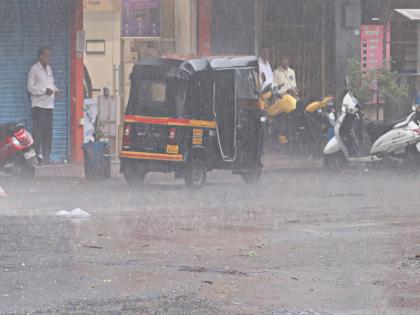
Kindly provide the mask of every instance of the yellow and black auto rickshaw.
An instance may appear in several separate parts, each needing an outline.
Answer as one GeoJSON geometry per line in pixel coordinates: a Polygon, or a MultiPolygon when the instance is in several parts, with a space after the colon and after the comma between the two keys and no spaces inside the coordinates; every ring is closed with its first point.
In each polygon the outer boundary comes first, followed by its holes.
{"type": "Polygon", "coordinates": [[[262,153],[264,116],[259,103],[257,85],[258,60],[255,56],[247,57],[229,57],[185,59],[168,58],[149,59],[135,65],[131,77],[131,87],[130,96],[124,119],[124,126],[121,153],[121,172],[129,184],[141,184],[148,172],[174,172],[177,178],[183,177],[190,188],[200,188],[205,182],[207,172],[216,169],[232,170],[234,174],[240,174],[246,183],[252,183],[259,179],[262,168],[261,157],[262,153]]]}

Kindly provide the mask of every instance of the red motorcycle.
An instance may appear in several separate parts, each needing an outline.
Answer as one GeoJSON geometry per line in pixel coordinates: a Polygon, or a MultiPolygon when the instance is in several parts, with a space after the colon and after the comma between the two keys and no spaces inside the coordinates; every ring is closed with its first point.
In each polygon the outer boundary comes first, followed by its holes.
{"type": "Polygon", "coordinates": [[[0,171],[11,174],[16,174],[25,179],[32,179],[35,175],[35,167],[37,164],[37,159],[33,145],[34,141],[30,133],[25,129],[26,125],[26,120],[21,120],[16,122],[3,124],[0,125],[0,171]]]}

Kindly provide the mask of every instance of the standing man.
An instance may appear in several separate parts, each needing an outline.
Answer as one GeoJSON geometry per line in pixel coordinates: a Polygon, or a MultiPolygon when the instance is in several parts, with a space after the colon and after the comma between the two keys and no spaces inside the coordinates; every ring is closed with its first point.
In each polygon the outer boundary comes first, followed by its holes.
{"type": "Polygon", "coordinates": [[[258,58],[259,66],[259,76],[261,89],[264,89],[269,83],[273,84],[273,72],[269,61],[270,57],[270,49],[266,46],[262,46],[261,49],[261,55],[259,59],[258,58]]]}
{"type": "Polygon", "coordinates": [[[50,162],[50,158],[52,143],[53,110],[54,106],[54,98],[58,91],[57,87],[55,85],[52,71],[49,63],[51,52],[48,47],[42,47],[38,53],[39,61],[31,67],[28,76],[27,88],[31,96],[32,110],[33,126],[34,144],[37,157],[39,162],[47,164],[50,162]]]}
{"type": "Polygon", "coordinates": [[[298,95],[298,91],[296,81],[295,71],[290,68],[290,61],[288,56],[282,56],[280,60],[280,65],[274,72],[274,82],[277,86],[281,86],[279,93],[282,95],[286,93],[290,94],[297,97],[298,95]]]}

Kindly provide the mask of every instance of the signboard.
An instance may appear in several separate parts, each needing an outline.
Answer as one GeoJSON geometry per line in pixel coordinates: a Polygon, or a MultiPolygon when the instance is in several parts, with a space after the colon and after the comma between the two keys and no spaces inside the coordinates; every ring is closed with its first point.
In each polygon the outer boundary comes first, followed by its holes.
{"type": "MultiPolygon", "coordinates": [[[[361,63],[363,71],[371,70],[382,66],[386,60],[388,65],[390,61],[390,25],[388,24],[385,31],[385,25],[376,24],[374,25],[361,25],[360,31],[361,49],[361,63]],[[386,42],[384,39],[386,35],[386,42]]],[[[372,86],[372,91],[373,97],[369,104],[383,104],[383,101],[379,95],[378,92],[377,84],[373,84],[376,86],[372,86]]]]}
{"type": "Polygon", "coordinates": [[[384,29],[384,25],[361,25],[360,33],[361,43],[361,48],[362,66],[364,70],[374,69],[381,66],[385,60],[389,61],[390,55],[390,38],[389,25],[387,28],[386,37],[387,35],[386,46],[386,56],[384,53],[384,38],[385,34],[384,29]]]}
{"type": "Polygon", "coordinates": [[[160,37],[160,0],[122,0],[122,37],[160,37]]]}
{"type": "Polygon", "coordinates": [[[85,11],[113,11],[113,10],[118,8],[118,1],[114,0],[83,0],[83,7],[85,11]]]}

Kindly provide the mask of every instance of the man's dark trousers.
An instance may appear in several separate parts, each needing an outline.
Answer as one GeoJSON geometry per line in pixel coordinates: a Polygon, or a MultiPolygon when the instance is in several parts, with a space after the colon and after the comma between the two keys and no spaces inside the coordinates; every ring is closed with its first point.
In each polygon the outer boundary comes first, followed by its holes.
{"type": "Polygon", "coordinates": [[[39,158],[41,154],[45,162],[49,163],[50,158],[52,143],[52,137],[53,115],[53,110],[37,107],[32,108],[33,128],[34,145],[36,153],[39,158]]]}

